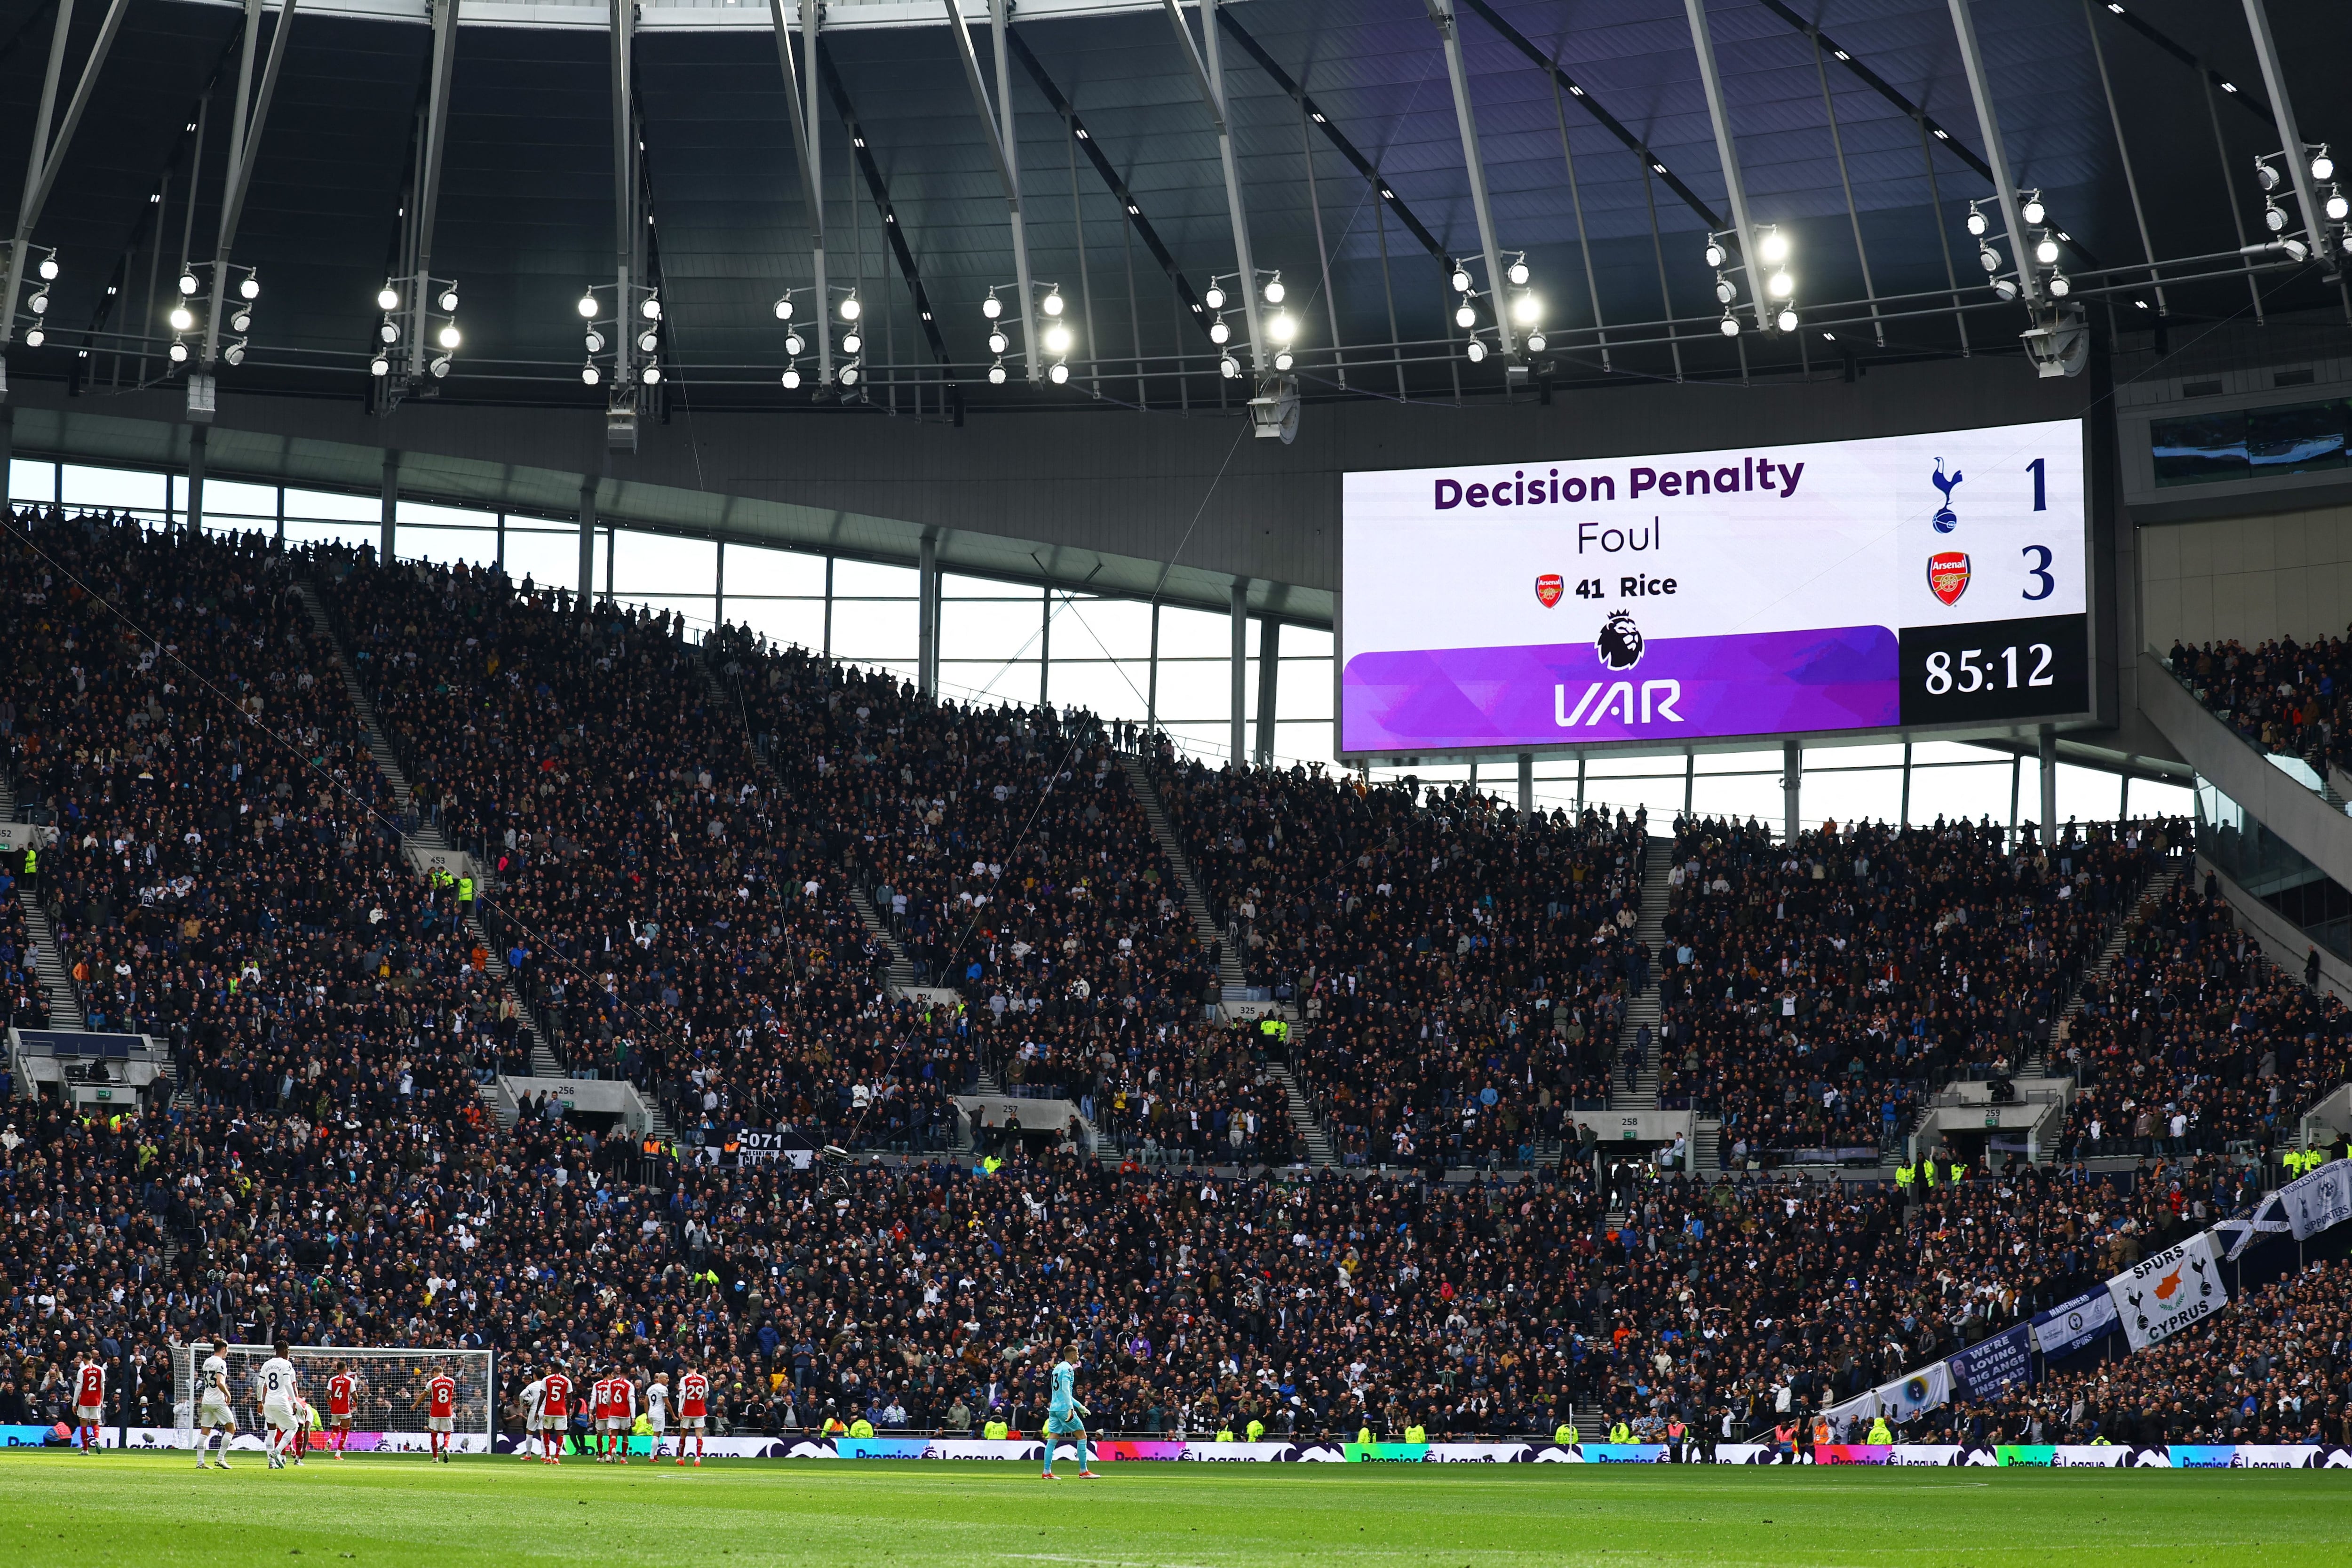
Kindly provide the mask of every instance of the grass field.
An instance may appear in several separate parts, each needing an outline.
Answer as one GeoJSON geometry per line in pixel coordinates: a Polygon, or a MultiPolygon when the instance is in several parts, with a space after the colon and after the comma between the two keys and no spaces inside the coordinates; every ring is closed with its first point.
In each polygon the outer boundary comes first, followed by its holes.
{"type": "Polygon", "coordinates": [[[190,1458],[0,1454],[0,1563],[150,1567],[265,1562],[416,1568],[514,1563],[925,1564],[1118,1564],[1251,1568],[1337,1562],[1463,1568],[1640,1563],[1953,1568],[1957,1564],[2344,1563],[2352,1538],[2352,1472],[1775,1469],[1553,1466],[1381,1468],[1128,1463],[1096,1482],[1042,1484],[1027,1465],[716,1460],[698,1470],[567,1462],[559,1471],[503,1458],[437,1466],[410,1458],[320,1460],[280,1473],[243,1459],[231,1474],[197,1473],[190,1458]]]}

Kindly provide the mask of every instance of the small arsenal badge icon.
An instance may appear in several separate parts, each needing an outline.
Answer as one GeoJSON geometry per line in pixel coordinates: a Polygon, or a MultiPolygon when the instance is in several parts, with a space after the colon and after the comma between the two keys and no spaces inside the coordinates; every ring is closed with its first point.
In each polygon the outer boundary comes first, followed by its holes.
{"type": "Polygon", "coordinates": [[[1927,581],[1931,591],[1939,601],[1948,606],[1954,605],[1961,598],[1970,581],[1969,557],[1963,552],[1942,552],[1931,555],[1927,565],[1927,581]]]}
{"type": "Polygon", "coordinates": [[[1535,590],[1539,602],[1547,608],[1554,607],[1563,595],[1564,583],[1561,574],[1550,573],[1539,575],[1536,582],[1535,590]]]}

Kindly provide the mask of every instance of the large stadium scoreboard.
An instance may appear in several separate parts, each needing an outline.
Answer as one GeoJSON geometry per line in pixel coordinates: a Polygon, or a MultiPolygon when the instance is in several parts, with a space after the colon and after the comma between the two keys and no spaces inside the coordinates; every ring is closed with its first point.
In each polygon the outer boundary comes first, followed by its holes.
{"type": "Polygon", "coordinates": [[[2083,423],[2068,419],[1931,434],[1602,459],[1546,460],[1345,475],[1338,751],[1350,757],[1958,728],[2087,716],[2091,704],[2083,423]]]}

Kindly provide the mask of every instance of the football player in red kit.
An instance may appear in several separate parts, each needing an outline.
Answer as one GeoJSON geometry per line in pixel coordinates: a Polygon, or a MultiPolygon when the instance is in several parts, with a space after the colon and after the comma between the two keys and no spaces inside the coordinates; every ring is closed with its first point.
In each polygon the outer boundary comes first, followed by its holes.
{"type": "Polygon", "coordinates": [[[568,1425],[572,1392],[572,1383],[567,1373],[560,1369],[549,1373],[543,1381],[542,1429],[543,1458],[549,1464],[560,1464],[562,1444],[568,1425]]]}
{"type": "Polygon", "coordinates": [[[100,1441],[107,1369],[95,1354],[86,1348],[78,1365],[75,1380],[75,1415],[78,1439],[84,1454],[97,1453],[100,1441]]]}
{"type": "Polygon", "coordinates": [[[327,1381],[329,1445],[339,1461],[343,1458],[352,1426],[358,1388],[358,1377],[347,1368],[339,1368],[327,1381]]]}
{"type": "Polygon", "coordinates": [[[686,1432],[693,1433],[695,1447],[694,1465],[699,1467],[708,1416],[709,1384],[704,1373],[690,1371],[682,1374],[678,1382],[678,1406],[680,1421],[680,1448],[677,1463],[683,1467],[687,1462],[684,1447],[686,1432]]]}
{"type": "Polygon", "coordinates": [[[445,1463],[449,1461],[454,1425],[454,1409],[457,1394],[456,1381],[446,1372],[431,1378],[426,1387],[427,1424],[433,1460],[445,1463]]]}

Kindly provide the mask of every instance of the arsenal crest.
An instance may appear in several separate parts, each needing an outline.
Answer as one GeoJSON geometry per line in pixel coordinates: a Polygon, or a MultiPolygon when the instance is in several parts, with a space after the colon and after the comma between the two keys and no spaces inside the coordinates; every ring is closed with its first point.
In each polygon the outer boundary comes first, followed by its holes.
{"type": "Polygon", "coordinates": [[[1564,581],[1561,574],[1549,573],[1538,576],[1535,586],[1536,595],[1544,607],[1549,608],[1555,606],[1563,595],[1564,581]]]}
{"type": "Polygon", "coordinates": [[[1947,606],[1953,605],[1961,598],[1970,581],[1970,564],[1969,556],[1963,552],[1942,552],[1929,556],[1927,568],[1928,584],[1935,596],[1947,606]]]}

